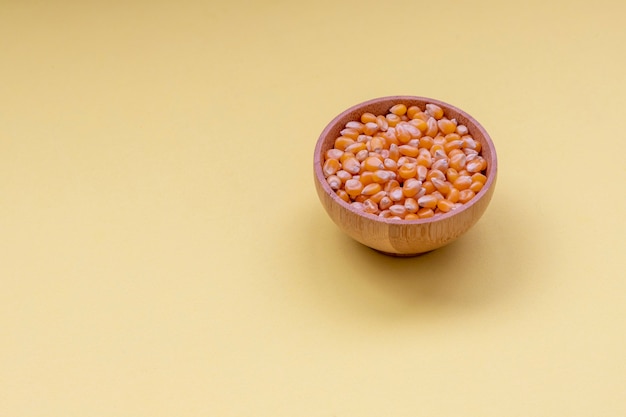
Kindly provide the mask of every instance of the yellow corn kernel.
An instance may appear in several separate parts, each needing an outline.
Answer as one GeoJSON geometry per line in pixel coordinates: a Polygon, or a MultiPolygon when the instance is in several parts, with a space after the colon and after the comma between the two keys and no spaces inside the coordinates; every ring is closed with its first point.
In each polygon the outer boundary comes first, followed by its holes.
{"type": "Polygon", "coordinates": [[[377,193],[372,195],[371,195],[370,199],[374,202],[378,204],[382,199],[382,198],[386,196],[388,194],[384,191],[382,190],[377,193]]]}
{"type": "Polygon", "coordinates": [[[401,144],[405,144],[409,142],[411,139],[411,133],[407,127],[406,127],[402,121],[395,126],[395,133],[396,137],[401,144]]]}
{"type": "Polygon", "coordinates": [[[448,153],[448,157],[451,158],[454,156],[459,155],[465,155],[461,149],[453,149],[448,153]]]}
{"type": "Polygon", "coordinates": [[[487,178],[484,174],[478,173],[476,173],[471,176],[472,182],[479,182],[483,184],[485,184],[487,180],[487,178]]]}
{"type": "Polygon", "coordinates": [[[379,136],[375,136],[367,143],[369,143],[368,150],[380,152],[381,151],[385,148],[385,140],[383,137],[379,136]]]}
{"type": "Polygon", "coordinates": [[[424,152],[420,152],[416,160],[417,165],[422,166],[426,168],[431,168],[432,164],[432,157],[428,151],[424,152]]]}
{"type": "Polygon", "coordinates": [[[427,112],[422,111],[420,112],[419,112],[414,115],[414,119],[418,119],[423,121],[426,122],[431,116],[426,113],[427,112]]]}
{"type": "MultiPolygon", "coordinates": [[[[417,172],[416,176],[417,180],[422,181],[422,182],[426,180],[428,172],[428,168],[427,167],[423,165],[417,165],[417,172]]],[[[418,164],[419,164],[419,158],[418,160],[418,164]]]]}
{"type": "Polygon", "coordinates": [[[467,135],[469,132],[468,127],[462,124],[458,124],[455,132],[461,136],[467,135]]]}
{"type": "Polygon", "coordinates": [[[428,130],[428,124],[426,120],[423,120],[419,118],[415,118],[408,121],[408,123],[412,126],[416,127],[420,132],[422,134],[428,130]]]}
{"type": "Polygon", "coordinates": [[[443,199],[438,201],[437,206],[438,209],[443,212],[446,213],[453,209],[455,207],[454,203],[450,202],[449,200],[443,199]]]}
{"type": "Polygon", "coordinates": [[[338,170],[335,175],[344,183],[348,180],[352,178],[352,174],[344,170],[338,170]]]}
{"type": "Polygon", "coordinates": [[[367,196],[360,194],[354,198],[354,201],[361,203],[362,203],[369,198],[367,196]]]}
{"type": "Polygon", "coordinates": [[[426,113],[438,120],[442,118],[444,114],[443,109],[439,106],[431,103],[427,103],[425,107],[426,109],[426,113]]]}
{"type": "Polygon", "coordinates": [[[389,151],[389,158],[397,162],[400,156],[400,153],[398,148],[398,144],[390,144],[389,151]]]}
{"type": "Polygon", "coordinates": [[[458,134],[454,133],[449,133],[444,136],[444,140],[445,138],[446,142],[450,142],[456,140],[461,140],[461,142],[463,142],[461,138],[458,134]]]}
{"type": "Polygon", "coordinates": [[[327,182],[331,188],[331,189],[336,190],[340,189],[342,182],[340,178],[335,175],[331,175],[326,178],[327,182]]]}
{"type": "Polygon", "coordinates": [[[447,142],[445,138],[446,137],[439,134],[433,138],[433,141],[434,145],[440,145],[443,147],[447,142]]]}
{"type": "Polygon", "coordinates": [[[438,127],[437,122],[434,117],[432,117],[428,119],[427,124],[427,131],[423,132],[425,136],[429,136],[434,138],[438,133],[438,127]]]}
{"type": "Polygon", "coordinates": [[[370,135],[362,134],[358,136],[356,141],[359,142],[367,143],[368,142],[372,139],[372,136],[370,135]]]}
{"type": "Polygon", "coordinates": [[[350,145],[345,148],[345,152],[349,152],[354,154],[356,155],[359,151],[366,150],[367,150],[367,144],[363,142],[358,142],[350,145]]]}
{"type": "MultiPolygon", "coordinates": [[[[436,160],[443,159],[447,159],[447,155],[445,151],[444,150],[436,149],[433,155],[433,159],[436,160]]],[[[433,147],[434,149],[434,146],[433,147]]]]}
{"type": "Polygon", "coordinates": [[[384,168],[383,160],[379,158],[374,156],[369,156],[371,157],[366,158],[364,162],[364,169],[371,172],[379,170],[384,168]]]}
{"type": "Polygon", "coordinates": [[[368,155],[370,157],[374,157],[378,158],[381,162],[385,159],[382,154],[381,152],[371,151],[370,151],[368,155]]]}
{"type": "Polygon", "coordinates": [[[389,127],[387,119],[384,116],[380,115],[378,117],[377,115],[376,123],[378,124],[379,130],[380,131],[384,132],[388,130],[389,127]]]}
{"type": "Polygon", "coordinates": [[[398,149],[401,155],[412,157],[414,158],[418,156],[419,152],[419,148],[409,145],[399,145],[398,149]]]}
{"type": "Polygon", "coordinates": [[[364,210],[367,213],[373,214],[377,214],[379,211],[377,204],[372,201],[371,199],[368,199],[363,202],[364,210]]]}
{"type": "Polygon", "coordinates": [[[434,170],[438,170],[442,172],[446,172],[448,170],[449,166],[448,158],[443,158],[435,160],[432,164],[431,169],[434,170]]]}
{"type": "Polygon", "coordinates": [[[365,171],[363,172],[362,172],[359,178],[359,181],[365,186],[366,186],[374,182],[374,173],[370,171],[365,171]]]}
{"type": "Polygon", "coordinates": [[[378,204],[380,209],[382,210],[386,210],[393,205],[393,202],[389,196],[383,196],[378,204]]]}
{"type": "Polygon", "coordinates": [[[404,196],[402,188],[398,187],[396,187],[389,192],[388,195],[391,200],[395,202],[398,202],[404,199],[404,196]]]}
{"type": "MultiPolygon", "coordinates": [[[[478,156],[478,152],[472,149],[464,148],[466,149],[463,149],[464,154],[469,158],[470,157],[474,158],[474,157],[478,156]]],[[[469,159],[466,161],[468,162],[471,160],[469,159]]]]}
{"type": "Polygon", "coordinates": [[[351,138],[344,136],[340,136],[335,140],[334,147],[339,150],[343,151],[347,148],[346,147],[356,142],[355,141],[355,140],[351,138]]]}
{"type": "Polygon", "coordinates": [[[427,176],[427,180],[431,181],[436,178],[437,179],[441,181],[445,181],[446,179],[445,174],[442,172],[438,170],[434,170],[432,169],[428,172],[427,176]]]}
{"type": "Polygon", "coordinates": [[[381,210],[381,211],[378,215],[379,217],[384,218],[390,218],[391,216],[391,214],[389,210],[387,209],[383,210],[381,210]]]}
{"type": "Polygon", "coordinates": [[[452,187],[449,193],[445,196],[447,200],[453,203],[457,203],[459,201],[460,195],[460,191],[457,189],[453,187],[452,187]]]}
{"type": "Polygon", "coordinates": [[[456,120],[452,120],[445,118],[440,118],[437,123],[440,131],[445,135],[453,133],[456,129],[456,120]]]}
{"type": "Polygon", "coordinates": [[[389,109],[389,112],[394,114],[398,116],[402,116],[406,114],[407,113],[407,109],[406,105],[402,104],[396,104],[389,109]]]}
{"type": "Polygon", "coordinates": [[[479,182],[473,182],[469,188],[472,191],[476,193],[477,193],[483,188],[484,184],[479,182]]]}
{"type": "Polygon", "coordinates": [[[367,149],[362,149],[364,150],[361,150],[355,154],[356,159],[360,162],[363,162],[369,155],[369,153],[367,149]]]}
{"type": "Polygon", "coordinates": [[[475,195],[474,191],[470,190],[471,189],[466,189],[459,192],[459,202],[464,204],[470,201],[475,195]]]}
{"type": "Polygon", "coordinates": [[[438,144],[434,144],[430,149],[430,152],[433,157],[437,152],[444,152],[444,156],[445,154],[443,145],[438,144]]]}
{"type": "Polygon", "coordinates": [[[340,170],[341,166],[340,162],[336,159],[327,159],[324,164],[323,167],[323,172],[325,177],[329,177],[327,176],[333,175],[338,171],[340,170]]]}
{"type": "Polygon", "coordinates": [[[404,218],[404,220],[418,220],[420,217],[415,213],[407,213],[404,218]]]}
{"type": "Polygon", "coordinates": [[[422,207],[432,209],[436,208],[437,204],[437,198],[431,194],[428,194],[421,197],[417,200],[419,206],[422,207]]]}
{"type": "Polygon", "coordinates": [[[344,201],[348,203],[350,203],[350,198],[348,194],[345,190],[341,189],[340,189],[336,191],[337,196],[344,201]]]}
{"type": "Polygon", "coordinates": [[[404,122],[404,127],[405,125],[406,130],[408,130],[410,134],[412,139],[416,140],[416,147],[419,142],[419,140],[422,136],[422,133],[420,129],[409,122],[404,122]]]}
{"type": "Polygon", "coordinates": [[[355,198],[356,196],[360,195],[363,188],[363,184],[359,180],[353,179],[349,179],[351,180],[346,181],[344,189],[348,193],[351,198],[355,198]]]}
{"type": "Polygon", "coordinates": [[[428,136],[422,136],[419,140],[419,146],[420,148],[430,150],[430,149],[434,144],[434,140],[432,137],[428,136]]]}
{"type": "Polygon", "coordinates": [[[404,196],[407,197],[413,197],[418,194],[421,188],[422,184],[421,182],[414,178],[408,178],[404,183],[402,187],[404,196]]]}
{"type": "Polygon", "coordinates": [[[367,112],[362,114],[360,119],[361,121],[361,123],[366,124],[370,122],[376,122],[377,118],[375,117],[377,116],[371,113],[367,112]]]}
{"type": "Polygon", "coordinates": [[[347,123],[346,123],[345,127],[348,128],[354,129],[361,133],[362,131],[363,133],[364,124],[357,121],[351,121],[347,123]]]}
{"type": "Polygon", "coordinates": [[[487,168],[487,163],[486,159],[481,156],[480,155],[479,159],[481,163],[481,168],[480,166],[481,171],[486,170],[487,168]]]}
{"type": "Polygon", "coordinates": [[[357,211],[361,212],[364,211],[364,207],[362,203],[356,202],[352,202],[350,205],[351,207],[357,211]]]}
{"type": "Polygon", "coordinates": [[[383,184],[390,180],[390,179],[395,178],[395,174],[393,172],[389,171],[382,169],[384,170],[378,170],[373,172],[373,181],[380,184],[383,184]]]}
{"type": "Polygon", "coordinates": [[[402,179],[406,180],[406,179],[415,177],[417,174],[417,164],[413,163],[407,163],[403,165],[398,169],[398,174],[402,179]]]}
{"type": "Polygon", "coordinates": [[[389,209],[392,215],[402,218],[407,214],[407,211],[405,206],[401,204],[395,204],[388,208],[389,209]]]}
{"type": "Polygon", "coordinates": [[[332,148],[325,152],[325,159],[335,159],[339,160],[343,154],[343,151],[342,151],[338,149],[332,148]]]}
{"type": "Polygon", "coordinates": [[[476,150],[476,146],[477,146],[479,142],[474,139],[471,135],[462,135],[460,140],[463,140],[464,144],[463,148],[465,149],[469,149],[476,150]]]}
{"type": "Polygon", "coordinates": [[[350,156],[352,157],[347,157],[342,163],[342,168],[348,172],[354,175],[358,174],[359,173],[361,168],[360,163],[354,156],[350,156]]]}
{"type": "Polygon", "coordinates": [[[469,173],[475,173],[479,172],[483,170],[483,164],[481,160],[477,159],[474,159],[466,163],[466,168],[469,173]]]}
{"type": "Polygon", "coordinates": [[[407,109],[406,114],[410,119],[414,119],[416,115],[422,111],[418,106],[411,106],[407,109]]]}
{"type": "Polygon", "coordinates": [[[363,129],[363,133],[366,135],[373,135],[377,132],[379,128],[377,122],[373,121],[375,122],[370,122],[366,123],[363,129]]]}
{"type": "Polygon", "coordinates": [[[460,140],[455,140],[447,142],[444,145],[444,151],[447,153],[455,149],[461,149],[462,147],[463,142],[460,140]]]}
{"type": "Polygon", "coordinates": [[[427,180],[422,182],[422,188],[425,190],[426,194],[432,194],[436,189],[430,180],[427,180]]]}
{"type": "Polygon", "coordinates": [[[389,128],[390,127],[395,127],[401,120],[400,116],[396,115],[392,113],[390,113],[385,116],[387,120],[389,128]]]}
{"type": "Polygon", "coordinates": [[[367,213],[374,214],[378,214],[379,210],[378,205],[370,199],[368,199],[363,202],[364,210],[367,213]]]}
{"type": "Polygon", "coordinates": [[[390,128],[386,131],[381,133],[380,135],[385,139],[386,145],[391,146],[389,145],[393,144],[399,145],[399,142],[396,136],[395,132],[395,128],[390,128]]]}
{"type": "Polygon", "coordinates": [[[444,197],[442,193],[437,190],[434,191],[434,192],[429,195],[431,195],[437,199],[437,201],[444,199],[444,197]]]}
{"type": "Polygon", "coordinates": [[[397,171],[398,165],[397,167],[397,162],[390,158],[386,158],[383,162],[384,166],[386,170],[389,170],[394,172],[397,171]]]}
{"type": "Polygon", "coordinates": [[[467,175],[459,175],[459,176],[453,183],[454,188],[458,189],[460,191],[470,188],[470,187],[472,183],[471,177],[467,175]]]}
{"type": "Polygon", "coordinates": [[[437,190],[438,191],[444,195],[446,195],[451,192],[452,186],[449,182],[436,178],[432,178],[431,181],[437,190]]]}
{"type": "Polygon", "coordinates": [[[466,164],[466,158],[465,154],[461,153],[456,153],[456,154],[450,157],[450,167],[455,169],[455,170],[459,171],[465,168],[466,164]]]}
{"type": "Polygon", "coordinates": [[[400,185],[398,181],[394,179],[395,180],[391,180],[386,183],[383,188],[385,192],[389,193],[388,194],[394,189],[400,187],[400,185]]]}
{"type": "Polygon", "coordinates": [[[451,167],[445,173],[447,180],[451,182],[452,183],[454,183],[459,176],[458,171],[455,169],[451,167]]]}
{"type": "Polygon", "coordinates": [[[343,136],[356,140],[360,134],[360,132],[355,129],[348,128],[344,128],[346,129],[341,130],[340,135],[343,136]]]}
{"type": "Polygon", "coordinates": [[[404,204],[405,208],[408,213],[415,213],[419,210],[419,206],[417,202],[414,198],[406,198],[404,204]]]}
{"type": "Polygon", "coordinates": [[[432,208],[422,207],[424,208],[419,209],[417,213],[417,216],[421,219],[434,217],[434,212],[432,208]]]}

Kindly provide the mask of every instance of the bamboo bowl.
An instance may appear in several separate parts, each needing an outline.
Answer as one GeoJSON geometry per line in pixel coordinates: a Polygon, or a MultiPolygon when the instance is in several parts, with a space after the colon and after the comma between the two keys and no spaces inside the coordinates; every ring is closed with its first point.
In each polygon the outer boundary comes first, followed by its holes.
{"type": "Polygon", "coordinates": [[[497,158],[494,145],[485,129],[472,117],[464,111],[441,101],[424,97],[408,96],[391,96],[373,99],[354,106],[346,110],[333,119],[322,132],[316,144],[314,156],[314,176],[316,189],[321,202],[330,217],[342,231],[357,241],[371,248],[389,255],[398,256],[413,256],[439,248],[452,242],[464,234],[476,223],[486,210],[494,191],[497,173],[497,158]],[[428,219],[412,220],[395,220],[383,218],[356,210],[338,197],[325,180],[322,169],[325,151],[333,147],[335,140],[348,121],[359,120],[363,113],[385,114],[390,107],[401,102],[407,106],[416,105],[423,109],[426,103],[436,104],[441,107],[448,118],[456,118],[458,122],[466,125],[473,138],[482,144],[481,154],[488,162],[486,184],[476,196],[462,207],[428,219]]]}

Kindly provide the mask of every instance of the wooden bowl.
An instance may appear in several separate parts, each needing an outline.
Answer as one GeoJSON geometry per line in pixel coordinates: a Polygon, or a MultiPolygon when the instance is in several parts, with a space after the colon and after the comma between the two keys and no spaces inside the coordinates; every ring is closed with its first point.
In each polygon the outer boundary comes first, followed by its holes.
{"type": "Polygon", "coordinates": [[[341,230],[362,244],[384,253],[395,256],[413,256],[439,248],[452,242],[469,230],[478,220],[487,208],[494,191],[497,173],[497,160],[495,148],[487,132],[475,119],[465,112],[449,104],[434,99],[412,96],[390,96],[373,99],[354,106],[346,110],[333,119],[322,132],[317,142],[314,155],[314,175],[316,190],[323,206],[331,218],[341,230]],[[333,147],[335,139],[339,136],[346,123],[352,120],[360,120],[360,116],[365,112],[376,114],[386,114],[391,107],[401,102],[407,106],[416,105],[423,109],[426,103],[432,103],[441,107],[448,118],[456,118],[459,123],[467,126],[470,134],[482,145],[481,153],[488,163],[486,174],[487,182],[480,192],[471,200],[461,207],[444,214],[439,214],[429,219],[411,220],[395,220],[383,218],[357,210],[338,197],[328,184],[322,170],[325,152],[333,147]]]}

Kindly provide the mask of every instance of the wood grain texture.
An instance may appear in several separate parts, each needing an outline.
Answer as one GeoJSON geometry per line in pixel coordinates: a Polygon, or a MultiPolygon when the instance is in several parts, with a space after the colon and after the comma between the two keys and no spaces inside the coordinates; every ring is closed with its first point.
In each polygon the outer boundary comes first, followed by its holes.
{"type": "Polygon", "coordinates": [[[328,214],[341,230],[362,244],[390,255],[399,256],[413,256],[439,248],[452,242],[470,229],[484,213],[493,195],[497,176],[497,158],[495,148],[491,139],[483,127],[470,115],[451,105],[435,99],[413,96],[391,96],[373,99],[354,106],[341,113],[328,124],[321,134],[316,145],[314,156],[314,175],[316,189],[321,202],[328,214]],[[459,123],[467,126],[471,135],[482,144],[482,154],[488,164],[486,175],[488,180],[482,190],[468,203],[461,208],[432,218],[408,221],[386,219],[356,210],[339,198],[326,182],[322,170],[325,152],[333,147],[334,141],[348,121],[359,120],[362,113],[386,114],[391,105],[402,103],[408,106],[417,105],[423,108],[426,103],[436,104],[444,109],[446,117],[457,119],[459,123]]]}

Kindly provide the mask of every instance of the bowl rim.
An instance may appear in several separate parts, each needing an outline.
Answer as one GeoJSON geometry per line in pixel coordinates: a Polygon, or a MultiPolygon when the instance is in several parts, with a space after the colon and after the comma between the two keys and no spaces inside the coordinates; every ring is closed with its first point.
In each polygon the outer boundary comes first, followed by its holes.
{"type": "Polygon", "coordinates": [[[338,204],[345,209],[365,219],[389,225],[430,224],[447,220],[469,210],[479,201],[483,198],[492,187],[496,179],[498,165],[496,148],[489,134],[475,118],[465,111],[444,101],[427,97],[408,95],[393,95],[373,98],[354,105],[341,112],[328,123],[321,133],[316,142],[314,158],[314,171],[315,179],[326,193],[338,204]],[[323,162],[323,156],[321,150],[324,140],[340,119],[353,112],[358,111],[365,107],[378,104],[386,101],[400,103],[404,101],[421,101],[438,105],[446,111],[451,110],[462,115],[480,132],[491,151],[492,157],[487,169],[487,181],[483,187],[470,202],[464,204],[461,208],[429,218],[411,220],[384,218],[358,210],[337,196],[336,192],[331,189],[325,178],[322,170],[323,162]]]}

